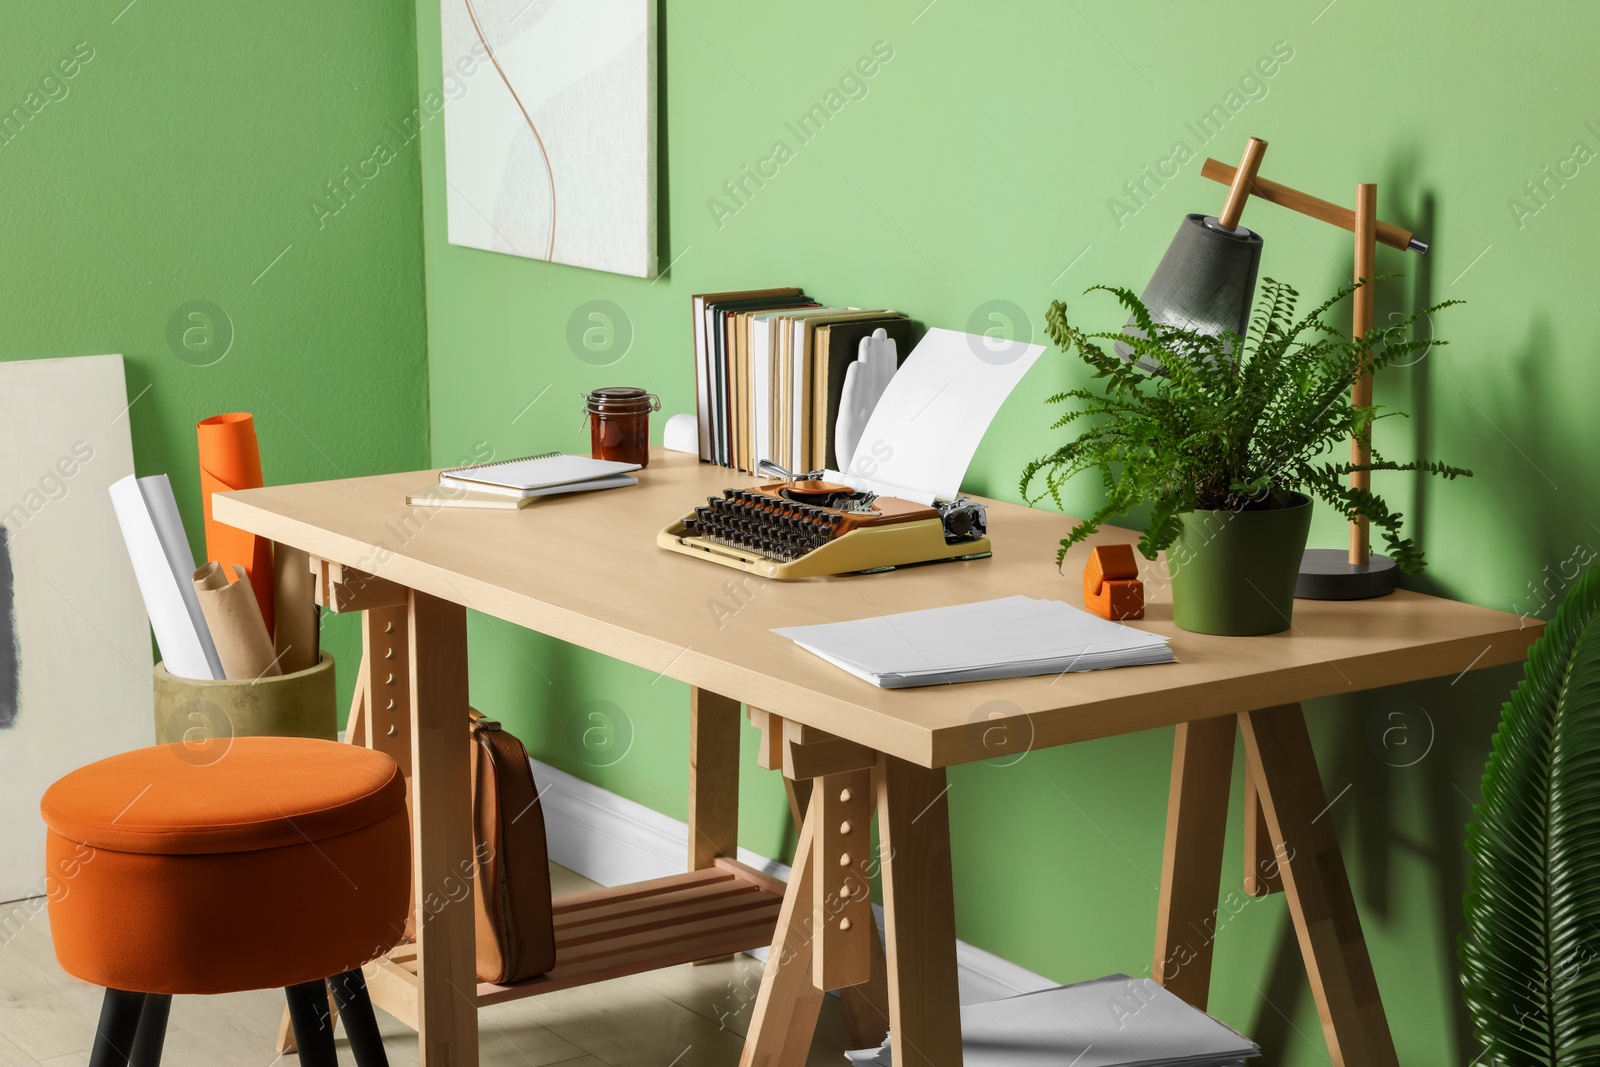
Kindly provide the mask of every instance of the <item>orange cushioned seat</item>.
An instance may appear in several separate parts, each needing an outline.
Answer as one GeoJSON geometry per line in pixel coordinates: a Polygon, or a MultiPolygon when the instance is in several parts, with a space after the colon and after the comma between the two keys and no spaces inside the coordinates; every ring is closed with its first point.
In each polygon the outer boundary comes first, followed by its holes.
{"type": "Polygon", "coordinates": [[[54,784],[42,798],[52,885],[49,913],[57,958],[67,973],[113,990],[157,994],[205,994],[301,985],[349,972],[391,948],[403,935],[409,895],[409,833],[403,777],[391,757],[363,747],[302,738],[245,737],[147,748],[109,758],[79,769],[54,784]]]}

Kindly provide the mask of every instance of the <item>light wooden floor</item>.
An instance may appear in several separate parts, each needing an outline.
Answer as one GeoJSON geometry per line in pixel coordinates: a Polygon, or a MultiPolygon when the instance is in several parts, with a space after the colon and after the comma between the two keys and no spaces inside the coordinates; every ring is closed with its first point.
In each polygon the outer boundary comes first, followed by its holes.
{"type": "MultiPolygon", "coordinates": [[[[746,955],[718,963],[673,968],[492,1007],[480,1011],[482,1065],[489,1067],[730,1067],[737,1064],[760,978],[762,964],[746,955]]],[[[102,991],[63,974],[54,959],[43,900],[0,905],[0,1067],[81,1067],[87,1063],[102,991]]],[[[284,999],[279,990],[206,997],[174,997],[163,1067],[291,1067],[297,1057],[277,1058],[272,1045],[284,999]]],[[[843,1064],[846,1034],[836,997],[827,998],[809,1064],[833,1067],[843,1064]]],[[[380,1011],[378,1017],[393,1065],[417,1063],[416,1035],[380,1011]]],[[[559,895],[596,887],[592,882],[552,864],[553,889],[559,895]]],[[[339,1043],[342,1063],[354,1063],[341,1035],[339,1043]]]]}

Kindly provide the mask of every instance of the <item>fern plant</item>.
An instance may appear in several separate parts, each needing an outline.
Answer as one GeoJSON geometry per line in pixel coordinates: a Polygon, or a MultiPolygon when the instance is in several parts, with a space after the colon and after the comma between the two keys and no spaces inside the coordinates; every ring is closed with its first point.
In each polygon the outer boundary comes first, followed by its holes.
{"type": "Polygon", "coordinates": [[[1547,631],[1531,649],[1523,679],[1505,705],[1482,782],[1482,799],[1468,828],[1467,848],[1473,863],[1465,905],[1467,928],[1459,944],[1465,998],[1487,1067],[1575,1067],[1600,1063],[1600,568],[1591,568],[1576,582],[1547,631]]]}
{"type": "Polygon", "coordinates": [[[1374,451],[1370,463],[1359,466],[1326,457],[1354,437],[1369,441],[1378,408],[1353,405],[1349,393],[1366,368],[1375,372],[1443,342],[1408,336],[1413,322],[1457,301],[1440,303],[1391,326],[1354,339],[1325,321],[1324,316],[1360,286],[1349,286],[1297,318],[1298,293],[1287,284],[1266,278],[1246,338],[1226,331],[1221,337],[1154,321],[1137,295],[1124,288],[1093,286],[1114,295],[1132,316],[1132,329],[1087,334],[1070,323],[1064,302],[1053,301],[1046,314],[1048,335],[1064,352],[1075,353],[1104,383],[1103,389],[1072,389],[1049,397],[1047,403],[1070,405],[1051,429],[1074,428],[1076,437],[1027,465],[1021,477],[1021,494],[1032,505],[1048,496],[1060,509],[1062,487],[1080,472],[1098,470],[1106,502],[1061,540],[1058,564],[1069,548],[1093,535],[1102,523],[1145,502],[1152,509],[1138,548],[1150,559],[1173,543],[1181,527],[1180,515],[1193,510],[1256,510],[1289,506],[1296,491],[1320,498],[1350,520],[1362,515],[1383,534],[1390,555],[1401,569],[1414,573],[1425,565],[1422,550],[1402,532],[1402,517],[1374,493],[1348,486],[1348,475],[1355,470],[1423,471],[1449,478],[1471,475],[1467,470],[1432,462],[1395,462],[1374,451]],[[1133,351],[1133,362],[1105,352],[1100,342],[1120,342],[1133,351]]]}

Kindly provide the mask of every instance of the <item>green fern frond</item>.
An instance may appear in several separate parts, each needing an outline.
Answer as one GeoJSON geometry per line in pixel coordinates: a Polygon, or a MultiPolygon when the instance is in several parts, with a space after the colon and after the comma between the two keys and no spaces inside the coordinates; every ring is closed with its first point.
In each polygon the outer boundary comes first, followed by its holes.
{"type": "MultiPolygon", "coordinates": [[[[1352,490],[1343,481],[1356,468],[1324,459],[1353,437],[1369,441],[1373,422],[1399,413],[1351,404],[1351,387],[1365,371],[1407,360],[1444,341],[1409,338],[1412,324],[1453,302],[1439,304],[1356,339],[1326,323],[1325,315],[1365,283],[1345,287],[1304,313],[1294,288],[1267,277],[1245,336],[1215,335],[1156,321],[1132,290],[1107,285],[1090,288],[1111,294],[1128,314],[1129,325],[1114,331],[1088,333],[1071,324],[1066,303],[1054,300],[1046,310],[1046,332],[1062,351],[1079,357],[1100,385],[1054,393],[1047,401],[1065,408],[1050,428],[1074,433],[1070,444],[1025,466],[1021,481],[1022,494],[1031,504],[1047,498],[1060,508],[1062,488],[1074,477],[1097,467],[1103,476],[1104,505],[1097,517],[1078,523],[1063,542],[1063,549],[1091,537],[1102,521],[1144,503],[1152,510],[1140,547],[1150,556],[1173,543],[1180,513],[1191,510],[1264,507],[1297,490],[1319,497],[1350,518],[1365,517],[1382,536],[1398,565],[1411,572],[1425,565],[1420,547],[1404,535],[1402,517],[1371,492],[1352,490]],[[1107,350],[1114,344],[1133,354],[1129,361],[1107,350]]],[[[1361,469],[1422,472],[1448,478],[1468,476],[1470,471],[1434,462],[1397,463],[1376,455],[1361,469]]]]}
{"type": "Polygon", "coordinates": [[[1466,929],[1459,942],[1464,997],[1484,1053],[1477,1061],[1488,1067],[1587,1067],[1600,1061],[1600,568],[1592,568],[1579,578],[1544,635],[1531,648],[1523,679],[1504,707],[1466,841],[1472,864],[1465,903],[1466,929]]]}

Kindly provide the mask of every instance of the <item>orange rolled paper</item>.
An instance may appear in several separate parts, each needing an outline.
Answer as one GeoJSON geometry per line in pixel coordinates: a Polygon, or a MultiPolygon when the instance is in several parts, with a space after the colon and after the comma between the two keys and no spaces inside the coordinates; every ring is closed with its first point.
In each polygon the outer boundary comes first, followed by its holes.
{"type": "Polygon", "coordinates": [[[272,546],[268,540],[216,521],[213,516],[212,495],[217,492],[262,487],[264,483],[253,416],[245,411],[212,416],[197,423],[197,432],[207,558],[226,567],[235,564],[244,566],[268,631],[272,632],[274,619],[272,546]]]}

